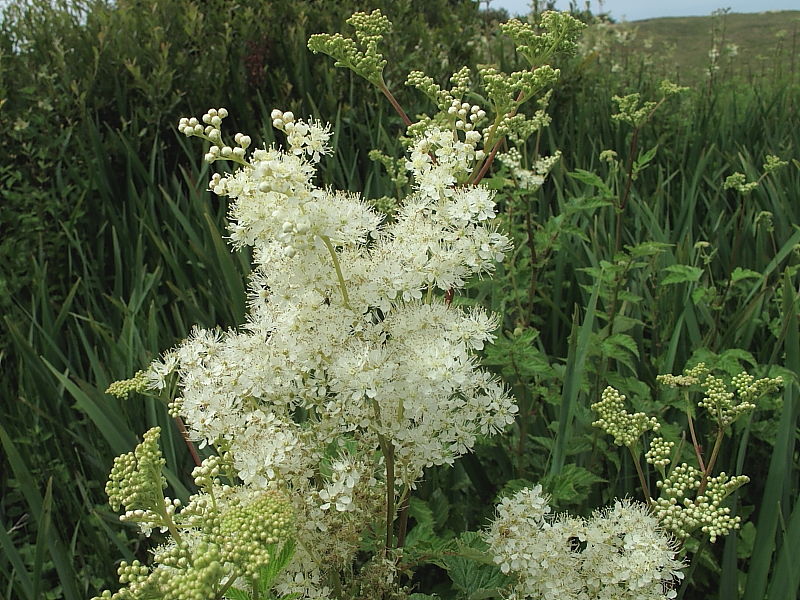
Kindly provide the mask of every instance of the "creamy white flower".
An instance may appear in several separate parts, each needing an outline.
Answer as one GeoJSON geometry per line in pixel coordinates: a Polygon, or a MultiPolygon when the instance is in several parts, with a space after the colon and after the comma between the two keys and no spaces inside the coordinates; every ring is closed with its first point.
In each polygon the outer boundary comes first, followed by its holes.
{"type": "Polygon", "coordinates": [[[396,483],[413,487],[428,466],[450,463],[473,448],[479,436],[494,434],[513,421],[517,406],[500,383],[480,367],[475,353],[491,340],[500,321],[482,310],[449,306],[432,293],[462,288],[470,277],[490,271],[510,248],[509,239],[489,225],[494,216],[493,192],[483,187],[456,187],[476,159],[477,134],[430,128],[412,147],[408,162],[418,191],[405,201],[391,224],[382,224],[380,216],[357,194],[318,188],[313,182],[316,161],[328,150],[329,127],[296,119],[291,113],[274,111],[273,124],[287,134],[288,150],[272,147],[253,150],[248,165],[227,176],[215,176],[209,187],[230,198],[230,233],[233,246],[252,246],[255,265],[248,288],[248,321],[236,331],[195,329],[185,342],[149,369],[155,387],[173,370],[178,372],[181,395],[176,404],[194,440],[224,448],[238,476],[252,490],[280,486],[290,489],[298,519],[298,552],[279,588],[284,593],[298,593],[303,598],[326,598],[331,593],[324,584],[329,569],[347,568],[358,550],[364,527],[384,505],[379,439],[393,446],[396,483]]]}

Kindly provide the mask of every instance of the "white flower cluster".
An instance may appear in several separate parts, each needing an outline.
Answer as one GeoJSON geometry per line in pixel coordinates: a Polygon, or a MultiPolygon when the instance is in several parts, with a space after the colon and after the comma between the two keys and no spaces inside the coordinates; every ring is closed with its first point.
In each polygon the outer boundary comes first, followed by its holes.
{"type": "MultiPolygon", "coordinates": [[[[248,322],[239,330],[224,332],[195,329],[186,341],[152,365],[146,376],[151,387],[160,389],[171,370],[178,372],[181,393],[170,409],[184,418],[192,439],[223,449],[238,476],[255,491],[277,485],[293,490],[298,526],[298,550],[284,584],[305,598],[324,597],[324,572],[341,560],[342,569],[357,551],[362,529],[387,496],[380,494],[384,467],[375,449],[391,450],[396,481],[387,483],[412,488],[427,466],[446,463],[471,450],[479,436],[493,434],[512,422],[518,408],[497,379],[479,368],[474,352],[492,340],[498,321],[483,310],[456,308],[433,293],[457,290],[473,275],[490,272],[510,247],[509,240],[492,226],[494,215],[493,193],[483,187],[454,187],[458,173],[469,171],[480,133],[467,131],[465,143],[434,127],[415,144],[409,164],[420,191],[408,198],[388,226],[360,197],[314,186],[315,164],[328,149],[329,126],[298,120],[290,112],[272,111],[273,125],[287,134],[289,148],[256,148],[233,174],[214,176],[209,185],[214,192],[230,197],[230,233],[234,246],[252,245],[255,266],[250,283],[248,322]]],[[[185,134],[208,138],[206,130],[189,119],[180,123],[185,134]]],[[[222,108],[209,125],[222,148],[218,125],[222,108]]]]}
{"type": "Polygon", "coordinates": [[[495,561],[504,573],[516,575],[516,583],[511,591],[511,598],[532,598],[545,600],[632,599],[641,600],[675,598],[674,584],[684,576],[680,570],[684,565],[676,558],[677,549],[673,541],[660,528],[656,519],[643,504],[618,500],[613,507],[597,511],[588,520],[564,515],[550,516],[546,497],[541,494],[541,485],[531,489],[527,488],[504,500],[497,506],[497,515],[485,536],[495,561]]]}
{"type": "Polygon", "coordinates": [[[505,153],[497,155],[497,160],[499,161],[509,169],[512,175],[517,181],[519,188],[533,192],[539,189],[544,183],[547,176],[555,165],[561,159],[561,152],[557,151],[554,155],[539,158],[534,164],[531,169],[527,169],[522,166],[522,158],[521,154],[517,148],[512,147],[505,153]]]}
{"type": "MultiPolygon", "coordinates": [[[[473,128],[471,123],[466,124],[462,121],[458,121],[466,129],[463,142],[454,131],[434,126],[429,127],[415,141],[411,148],[409,159],[406,163],[406,168],[413,173],[417,189],[425,196],[438,201],[442,196],[452,196],[456,190],[455,185],[460,177],[469,173],[474,162],[484,157],[484,151],[476,149],[483,135],[473,128]]],[[[474,115],[480,114],[479,109],[474,115]]]]}

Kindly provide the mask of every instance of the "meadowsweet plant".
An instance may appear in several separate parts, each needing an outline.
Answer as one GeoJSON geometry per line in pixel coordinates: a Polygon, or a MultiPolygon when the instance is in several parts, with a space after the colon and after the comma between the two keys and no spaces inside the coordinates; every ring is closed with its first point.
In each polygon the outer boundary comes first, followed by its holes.
{"type": "Polygon", "coordinates": [[[365,593],[366,574],[381,569],[383,580],[393,581],[396,515],[427,466],[449,463],[472,448],[479,436],[494,434],[513,421],[516,406],[495,378],[479,368],[474,353],[492,339],[497,319],[480,309],[462,310],[444,302],[441,294],[461,287],[473,275],[490,272],[509,247],[508,239],[493,226],[493,194],[483,187],[456,187],[455,174],[467,170],[476,159],[473,145],[431,128],[422,133],[407,162],[419,192],[406,199],[392,223],[382,226],[380,216],[357,195],[318,188],[312,183],[317,164],[329,151],[330,127],[275,109],[271,125],[286,135],[286,147],[257,148],[248,154],[249,137],[236,133],[233,144],[226,145],[220,128],[227,111],[218,108],[197,119],[181,119],[180,132],[209,141],[208,162],[228,159],[242,168],[226,175],[216,174],[209,184],[214,193],[230,197],[231,240],[235,247],[253,246],[256,266],[250,283],[250,317],[240,332],[199,331],[148,370],[153,388],[163,387],[169,372],[177,371],[181,390],[171,409],[186,421],[192,439],[222,451],[247,490],[288,489],[297,521],[296,552],[277,588],[281,593],[313,598],[365,593]],[[357,553],[365,542],[377,557],[364,568],[365,577],[347,580],[357,553]],[[421,157],[421,147],[437,156],[435,167],[421,157]]]}
{"type": "MultiPolygon", "coordinates": [[[[312,36],[309,47],[327,54],[381,88],[407,126],[408,153],[402,164],[412,188],[388,221],[359,195],[319,187],[313,182],[319,162],[330,152],[330,125],[277,109],[271,112],[271,126],[285,136],[285,144],[254,148],[250,136],[223,131],[228,112],[221,107],[179,122],[180,133],[206,141],[205,161],[230,163],[235,170],[213,174],[208,188],[229,200],[229,237],[234,248],[252,247],[254,264],[249,286],[247,322],[231,331],[194,329],[189,337],[132,379],[114,384],[109,392],[121,396],[144,390],[163,398],[191,441],[210,454],[193,473],[201,490],[185,507],[159,494],[164,485],[155,431],[150,431],[141,447],[115,464],[108,487],[112,506],[125,508],[123,519],[170,533],[173,540],[154,554],[156,567],[123,565],[117,597],[260,598],[272,593],[291,598],[404,598],[411,590],[404,578],[418,563],[403,561],[410,498],[427,467],[449,464],[513,422],[518,407],[497,378],[481,368],[477,353],[493,340],[499,319],[480,308],[460,308],[450,301],[471,277],[490,274],[510,249],[509,238],[495,226],[494,192],[480,183],[506,136],[523,139],[546,124],[546,95],[559,73],[545,62],[558,53],[572,51],[581,25],[569,16],[550,13],[542,18],[542,31],[515,20],[503,27],[532,68],[507,75],[490,66],[480,70],[487,109],[470,90],[470,71],[458,70],[446,90],[422,73],[412,72],[407,81],[433,100],[439,111],[412,124],[385,84],[378,44],[392,26],[380,12],[353,15],[354,40],[337,34],[312,36]],[[538,114],[530,119],[517,112],[522,102],[543,95],[538,114]]],[[[607,594],[668,593],[677,568],[670,544],[645,509],[625,502],[586,521],[564,518],[540,523],[544,542],[571,559],[556,566],[582,573],[577,592],[607,589],[607,594]],[[609,543],[617,548],[617,561],[642,563],[630,576],[607,578],[616,568],[604,554],[609,543]],[[586,544],[583,553],[572,548],[576,534],[586,544]]],[[[487,559],[520,576],[519,598],[550,588],[533,559],[505,568],[504,548],[488,533],[487,559]]],[[[545,174],[557,157],[543,161],[539,174],[545,174]]],[[[499,518],[518,509],[501,504],[499,518]]],[[[402,183],[399,167],[392,176],[402,183]]]]}
{"type": "Polygon", "coordinates": [[[663,527],[682,541],[693,535],[713,542],[740,526],[741,518],[732,514],[725,501],[731,493],[750,481],[746,475],[731,475],[724,472],[714,473],[724,438],[735,421],[755,410],[760,399],[778,390],[782,384],[782,378],[756,378],[743,371],[726,381],[715,375],[702,362],[678,375],[659,375],[657,379],[662,385],[681,389],[693,455],[689,462],[681,461],[681,446],[676,447],[676,440],[668,440],[660,435],[661,424],[658,419],[639,413],[629,413],[625,408],[626,397],[610,386],[604,390],[600,401],[591,406],[598,418],[593,424],[613,437],[615,445],[627,447],[631,454],[645,498],[663,527]],[[694,419],[696,410],[701,410],[713,429],[710,455],[704,452],[704,443],[694,419]],[[645,445],[645,434],[652,431],[650,438],[644,455],[647,463],[653,466],[659,475],[656,485],[657,494],[653,494],[639,458],[645,445]],[[699,392],[697,401],[691,400],[691,392],[699,392]]]}
{"type": "Polygon", "coordinates": [[[736,172],[726,178],[722,189],[732,189],[744,195],[749,194],[758,187],[765,178],[788,165],[788,161],[781,160],[778,156],[772,155],[767,155],[763,167],[763,172],[756,180],[748,181],[746,175],[740,172],[736,172]]]}

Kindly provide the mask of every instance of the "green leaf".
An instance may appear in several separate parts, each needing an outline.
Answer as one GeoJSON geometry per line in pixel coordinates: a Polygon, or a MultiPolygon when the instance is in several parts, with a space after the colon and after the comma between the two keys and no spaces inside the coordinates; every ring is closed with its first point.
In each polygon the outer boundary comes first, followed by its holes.
{"type": "Polygon", "coordinates": [[[47,545],[49,540],[52,515],[52,476],[48,480],[42,506],[42,510],[39,520],[36,540],[34,564],[32,576],[34,587],[33,597],[38,599],[40,591],[40,586],[44,579],[42,575],[42,569],[47,545]]]}
{"type": "Polygon", "coordinates": [[[417,545],[425,545],[435,540],[436,536],[434,532],[434,516],[432,510],[425,501],[415,497],[411,497],[409,501],[409,517],[415,519],[416,525],[409,532],[406,539],[406,546],[412,548],[417,545]]]}
{"type": "Polygon", "coordinates": [[[630,255],[635,258],[642,258],[656,256],[664,252],[672,246],[672,244],[650,241],[652,242],[644,242],[631,246],[625,246],[630,255]]]}
{"type": "Polygon", "coordinates": [[[588,498],[592,485],[606,481],[606,480],[592,473],[583,467],[572,464],[566,464],[560,473],[543,477],[541,483],[544,490],[551,496],[553,505],[560,507],[582,503],[588,498]]]}
{"type": "Polygon", "coordinates": [[[736,267],[731,274],[731,281],[735,283],[747,279],[761,279],[762,277],[761,273],[748,269],[740,267],[736,267]]]}
{"type": "Polygon", "coordinates": [[[621,333],[617,333],[606,338],[605,342],[625,349],[638,358],[639,357],[639,353],[637,345],[634,339],[629,335],[621,333]]]}
{"type": "Polygon", "coordinates": [[[614,195],[609,187],[598,175],[593,172],[581,169],[577,169],[574,171],[568,172],[567,175],[572,178],[598,189],[602,191],[606,197],[613,197],[614,195]]]}
{"type": "Polygon", "coordinates": [[[670,265],[664,269],[669,273],[661,282],[661,285],[668,285],[689,282],[697,282],[701,277],[703,272],[701,268],[688,265],[670,265]]]}
{"type": "Polygon", "coordinates": [[[550,474],[556,474],[560,472],[564,464],[567,444],[571,435],[571,427],[574,409],[580,389],[589,349],[600,286],[600,281],[596,280],[594,287],[586,312],[583,323],[578,327],[578,315],[577,308],[574,314],[562,394],[563,399],[559,416],[557,436],[551,463],[550,474]]]}
{"type": "Polygon", "coordinates": [[[649,150],[639,156],[635,161],[633,171],[637,173],[643,170],[650,163],[657,153],[658,146],[657,144],[649,150]]]}
{"type": "Polygon", "coordinates": [[[266,566],[261,568],[259,575],[259,586],[261,595],[266,597],[269,593],[278,575],[290,561],[295,551],[295,544],[294,540],[288,540],[281,545],[279,550],[275,547],[270,548],[270,554],[272,558],[266,566]]]}
{"type": "Polygon", "coordinates": [[[0,549],[2,549],[4,557],[11,563],[11,571],[6,571],[5,564],[0,572],[3,576],[6,583],[3,588],[6,592],[10,589],[13,590],[13,581],[15,577],[19,582],[22,592],[27,600],[32,600],[36,598],[33,592],[33,583],[31,582],[30,575],[25,567],[22,555],[19,552],[9,534],[13,529],[7,526],[3,520],[0,520],[0,549]]]}
{"type": "Polygon", "coordinates": [[[488,553],[488,547],[479,534],[475,532],[465,532],[459,539],[458,555],[444,557],[446,568],[455,588],[467,594],[467,598],[471,600],[500,597],[504,588],[508,586],[511,581],[493,562],[488,553]]]}
{"type": "Polygon", "coordinates": [[[252,596],[247,592],[243,590],[236,588],[231,587],[225,592],[224,597],[233,600],[251,600],[252,596]]]}

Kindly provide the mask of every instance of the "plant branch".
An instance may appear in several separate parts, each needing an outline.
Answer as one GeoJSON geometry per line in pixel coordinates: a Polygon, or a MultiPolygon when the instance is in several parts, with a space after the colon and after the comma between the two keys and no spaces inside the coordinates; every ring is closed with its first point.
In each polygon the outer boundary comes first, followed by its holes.
{"type": "Polygon", "coordinates": [[[175,421],[180,432],[188,448],[196,467],[197,466],[201,466],[202,462],[196,449],[194,445],[190,440],[188,432],[182,419],[180,416],[176,416],[175,421]]]}
{"type": "Polygon", "coordinates": [[[631,454],[645,498],[648,505],[652,505],[653,501],[651,497],[649,487],[642,469],[637,451],[636,453],[633,447],[628,447],[629,451],[631,454]]]}
{"type": "Polygon", "coordinates": [[[378,84],[378,87],[383,94],[388,99],[392,106],[402,119],[406,127],[410,126],[412,122],[396,99],[383,81],[378,84]]]}

